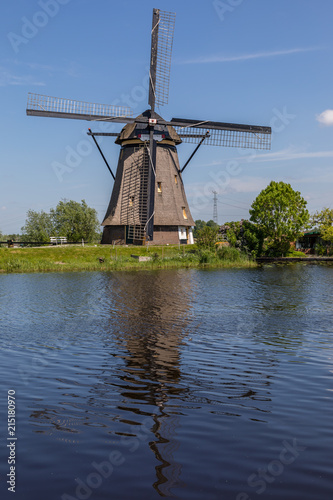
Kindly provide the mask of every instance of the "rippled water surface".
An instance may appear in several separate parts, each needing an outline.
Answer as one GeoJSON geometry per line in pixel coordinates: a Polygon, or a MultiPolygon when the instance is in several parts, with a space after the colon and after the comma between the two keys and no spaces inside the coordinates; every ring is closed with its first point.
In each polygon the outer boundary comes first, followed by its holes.
{"type": "Polygon", "coordinates": [[[333,437],[332,424],[333,366],[332,301],[333,267],[292,265],[243,270],[182,270],[142,272],[84,273],[1,275],[0,280],[0,424],[1,436],[0,463],[1,472],[0,497],[19,500],[154,499],[158,498],[236,500],[271,499],[331,500],[333,496],[332,463],[333,437]],[[6,399],[8,389],[15,389],[17,402],[16,496],[7,491],[7,428],[6,399]]]}

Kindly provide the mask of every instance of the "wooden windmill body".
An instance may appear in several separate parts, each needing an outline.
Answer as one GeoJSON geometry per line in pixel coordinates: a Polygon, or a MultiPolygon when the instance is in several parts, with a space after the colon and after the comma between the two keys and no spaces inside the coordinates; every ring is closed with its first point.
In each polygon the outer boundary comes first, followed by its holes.
{"type": "MultiPolygon", "coordinates": [[[[115,181],[109,206],[102,224],[104,227],[102,243],[136,243],[145,241],[145,226],[148,219],[148,194],[147,189],[149,172],[152,168],[148,143],[149,139],[149,130],[128,124],[124,128],[116,141],[121,147],[115,181]]],[[[173,127],[167,125],[155,134],[156,152],[155,168],[153,174],[155,180],[153,184],[154,190],[153,240],[154,244],[161,244],[193,243],[192,228],[194,224],[187,201],[181,174],[176,146],[182,142],[173,127]]],[[[150,111],[146,111],[141,117],[145,114],[151,116],[150,111]]]]}
{"type": "Polygon", "coordinates": [[[105,162],[114,180],[114,184],[109,205],[102,224],[103,228],[102,244],[143,244],[148,241],[155,244],[193,243],[192,227],[194,223],[186,197],[182,177],[182,173],[202,143],[208,145],[263,149],[269,149],[271,129],[268,127],[176,118],[167,121],[155,112],[155,106],[160,107],[168,102],[169,85],[175,14],[154,9],[152,25],[149,100],[150,108],[134,119],[130,108],[82,102],[33,94],[29,94],[27,111],[28,115],[68,118],[95,121],[117,122],[126,124],[120,133],[102,133],[89,131],[105,162]],[[97,141],[96,136],[116,136],[116,141],[121,147],[116,175],[114,175],[97,141]],[[183,142],[189,142],[197,145],[189,159],[181,169],[176,147],[183,142]]]}

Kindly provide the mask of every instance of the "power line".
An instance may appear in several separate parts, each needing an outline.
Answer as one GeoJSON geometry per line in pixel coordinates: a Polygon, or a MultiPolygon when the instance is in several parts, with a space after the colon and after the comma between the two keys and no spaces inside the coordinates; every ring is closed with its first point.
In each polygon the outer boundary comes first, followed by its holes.
{"type": "Polygon", "coordinates": [[[234,205],[218,201],[219,204],[230,206],[234,208],[238,208],[239,209],[248,211],[249,209],[247,208],[234,205]]]}
{"type": "Polygon", "coordinates": [[[236,199],[228,197],[228,196],[223,195],[223,199],[226,200],[238,203],[242,205],[245,205],[247,208],[249,205],[249,203],[245,203],[236,199]]]}

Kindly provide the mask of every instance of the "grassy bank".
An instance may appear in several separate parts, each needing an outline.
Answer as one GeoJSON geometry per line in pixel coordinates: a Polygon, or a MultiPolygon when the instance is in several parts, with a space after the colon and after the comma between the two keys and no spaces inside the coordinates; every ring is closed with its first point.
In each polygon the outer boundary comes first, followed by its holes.
{"type": "Polygon", "coordinates": [[[222,249],[216,253],[205,250],[200,250],[193,246],[186,246],[180,247],[176,246],[152,247],[147,248],[139,247],[116,247],[100,245],[96,246],[72,246],[58,246],[27,248],[0,248],[0,273],[7,273],[90,271],[102,270],[104,271],[134,269],[190,268],[217,267],[256,267],[257,264],[238,252],[237,250],[229,248],[222,249]],[[132,257],[131,255],[149,256],[152,260],[145,262],[140,262],[132,257]]]}

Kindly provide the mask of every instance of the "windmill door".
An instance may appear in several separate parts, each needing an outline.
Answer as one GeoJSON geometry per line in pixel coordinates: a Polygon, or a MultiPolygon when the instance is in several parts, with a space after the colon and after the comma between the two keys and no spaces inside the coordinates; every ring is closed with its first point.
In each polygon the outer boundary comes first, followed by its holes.
{"type": "Polygon", "coordinates": [[[126,244],[133,244],[134,242],[132,234],[129,235],[129,227],[127,224],[126,229],[126,244]]]}

